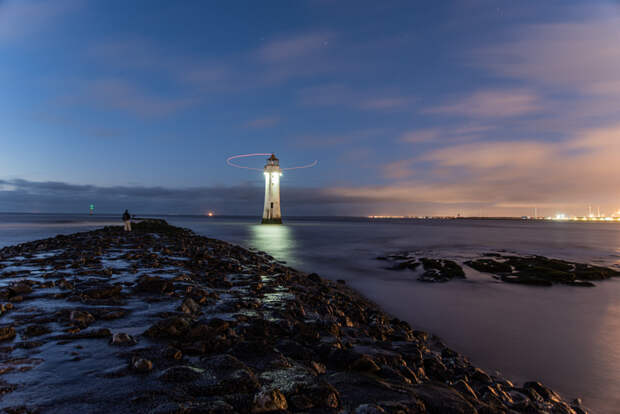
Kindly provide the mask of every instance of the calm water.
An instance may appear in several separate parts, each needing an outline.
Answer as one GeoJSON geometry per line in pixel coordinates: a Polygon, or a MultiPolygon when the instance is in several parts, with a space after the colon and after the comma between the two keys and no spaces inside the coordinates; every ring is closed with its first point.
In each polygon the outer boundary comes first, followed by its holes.
{"type": "MultiPolygon", "coordinates": [[[[558,223],[514,221],[430,221],[424,220],[372,222],[348,219],[291,219],[283,226],[260,226],[254,218],[215,218],[168,216],[167,220],[172,224],[190,228],[201,234],[266,251],[300,270],[316,272],[329,279],[343,279],[394,315],[409,322],[412,326],[435,333],[453,348],[467,355],[477,364],[492,372],[497,371],[518,382],[531,379],[539,379],[569,398],[580,396],[594,413],[620,413],[620,279],[597,283],[597,287],[589,289],[560,286],[549,288],[519,286],[499,283],[487,275],[467,269],[468,280],[437,284],[418,283],[410,271],[394,272],[380,268],[386,264],[374,259],[377,255],[401,251],[416,251],[421,256],[439,256],[461,261],[481,253],[503,249],[511,252],[536,254],[614,266],[620,265],[620,223],[558,223]]],[[[0,246],[66,233],[91,229],[108,224],[120,224],[117,216],[31,215],[0,214],[0,246]]]]}

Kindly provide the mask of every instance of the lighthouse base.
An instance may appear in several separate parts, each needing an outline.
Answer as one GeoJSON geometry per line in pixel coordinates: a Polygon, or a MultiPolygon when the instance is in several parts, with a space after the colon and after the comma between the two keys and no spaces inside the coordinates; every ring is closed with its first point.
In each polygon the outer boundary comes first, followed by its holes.
{"type": "Polygon", "coordinates": [[[280,218],[270,218],[272,219],[263,218],[261,222],[261,224],[282,224],[282,219],[280,218]]]}

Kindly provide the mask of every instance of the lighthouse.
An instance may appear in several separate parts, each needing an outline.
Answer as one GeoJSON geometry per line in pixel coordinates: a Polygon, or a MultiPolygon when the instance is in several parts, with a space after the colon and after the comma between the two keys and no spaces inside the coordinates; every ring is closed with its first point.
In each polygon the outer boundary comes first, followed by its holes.
{"type": "Polygon", "coordinates": [[[282,174],[282,171],[279,165],[279,160],[273,154],[267,159],[267,163],[264,168],[265,184],[265,197],[263,214],[262,219],[262,224],[281,224],[282,222],[280,204],[280,178],[282,174]]]}

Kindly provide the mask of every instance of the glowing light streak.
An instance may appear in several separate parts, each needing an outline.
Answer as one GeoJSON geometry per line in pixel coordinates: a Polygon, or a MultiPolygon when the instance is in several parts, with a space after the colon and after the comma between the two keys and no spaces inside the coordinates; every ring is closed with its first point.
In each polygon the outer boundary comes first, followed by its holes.
{"type": "MultiPolygon", "coordinates": [[[[243,158],[253,157],[260,156],[271,156],[273,153],[253,153],[251,154],[244,154],[232,156],[226,159],[226,163],[230,166],[237,168],[259,171],[263,171],[263,168],[259,168],[249,167],[237,164],[232,160],[243,158]]],[[[310,168],[315,166],[318,164],[318,160],[314,160],[313,162],[305,165],[283,168],[280,170],[290,170],[310,168]]]]}
{"type": "Polygon", "coordinates": [[[245,154],[233,156],[227,158],[226,163],[230,166],[238,168],[246,169],[250,170],[263,171],[263,168],[256,168],[239,165],[232,162],[232,160],[240,158],[254,157],[259,156],[269,156],[272,154],[270,153],[254,153],[252,154],[245,154]]]}

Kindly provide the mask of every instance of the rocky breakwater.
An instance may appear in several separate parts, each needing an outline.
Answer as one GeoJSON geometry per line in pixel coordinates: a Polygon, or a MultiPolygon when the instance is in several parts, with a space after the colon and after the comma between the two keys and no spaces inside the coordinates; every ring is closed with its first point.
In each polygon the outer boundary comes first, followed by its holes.
{"type": "Polygon", "coordinates": [[[518,385],[473,366],[465,357],[445,346],[439,339],[390,316],[340,282],[333,282],[283,266],[269,255],[200,236],[160,221],[143,221],[129,234],[116,227],[27,243],[0,250],[0,301],[2,308],[0,331],[0,408],[9,413],[106,412],[127,413],[394,413],[585,413],[579,401],[566,402],[558,394],[536,381],[518,385]]]}

